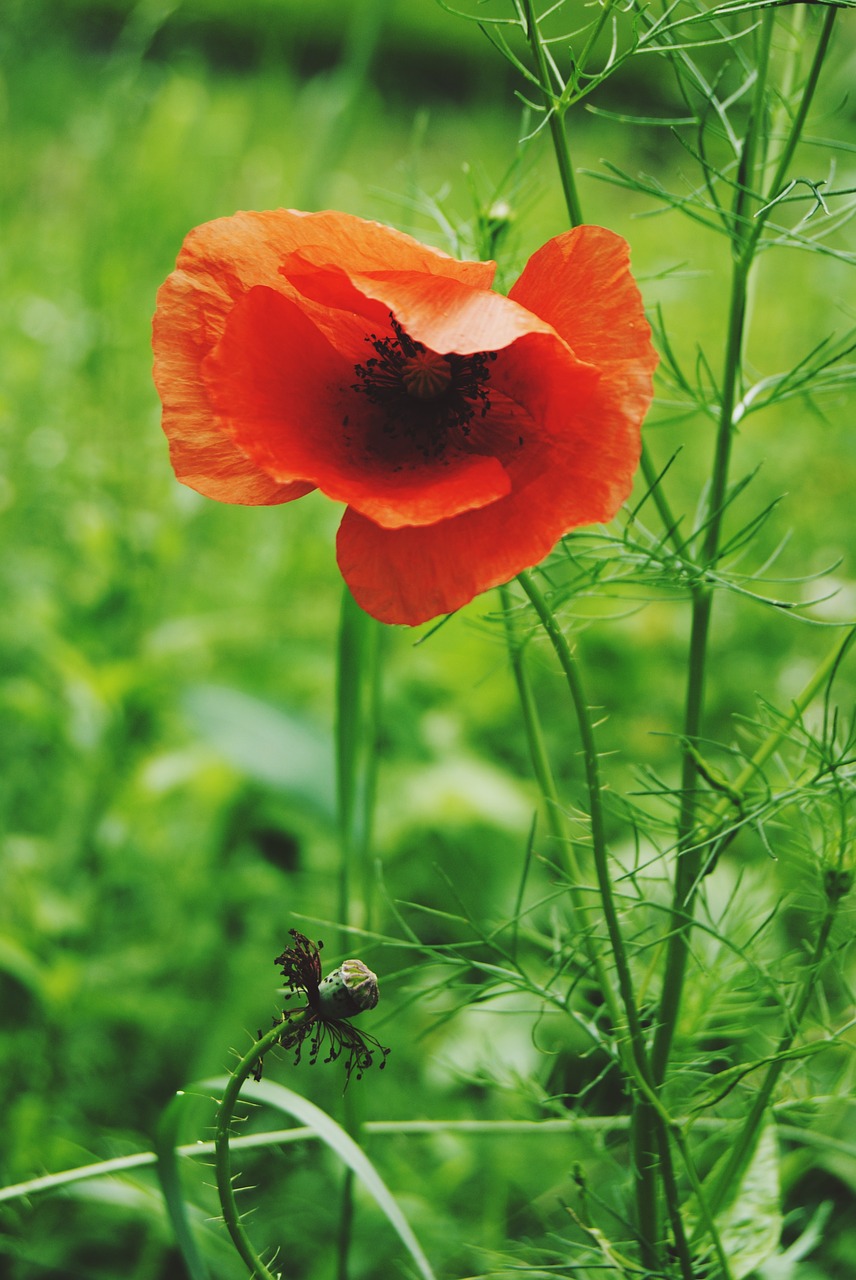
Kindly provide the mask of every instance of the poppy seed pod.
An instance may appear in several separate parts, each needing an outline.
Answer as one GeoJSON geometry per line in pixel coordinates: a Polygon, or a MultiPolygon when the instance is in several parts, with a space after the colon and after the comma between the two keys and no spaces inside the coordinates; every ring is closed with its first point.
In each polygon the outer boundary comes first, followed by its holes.
{"type": "Polygon", "coordinates": [[[318,1061],[322,1046],[327,1048],[324,1063],[333,1062],[344,1054],[346,1082],[355,1074],[357,1079],[378,1060],[379,1069],[383,1069],[389,1052],[376,1038],[351,1026],[349,1019],[377,1005],[379,996],[377,976],[362,962],[355,959],[346,960],[326,978],[322,978],[320,956],[323,943],[315,943],[293,928],[290,932],[292,942],[275,961],[281,968],[289,996],[304,996],[307,1003],[300,1009],[284,1009],[280,1020],[282,1028],[278,1043],[283,1049],[293,1049],[295,1064],[299,1063],[304,1044],[308,1042],[310,1066],[318,1061]]]}
{"type": "Polygon", "coordinates": [[[330,1021],[353,1017],[377,1005],[379,997],[377,977],[362,961],[350,958],[323,979],[319,985],[317,998],[320,1015],[330,1021]]]}

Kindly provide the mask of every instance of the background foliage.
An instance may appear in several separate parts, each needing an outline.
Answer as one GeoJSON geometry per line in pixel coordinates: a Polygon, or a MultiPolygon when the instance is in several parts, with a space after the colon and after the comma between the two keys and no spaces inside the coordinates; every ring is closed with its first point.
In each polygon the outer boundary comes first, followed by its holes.
{"type": "MultiPolygon", "coordinates": [[[[392,223],[444,247],[470,252],[486,209],[502,198],[511,215],[499,266],[509,282],[533,248],[566,225],[545,140],[538,136],[513,163],[524,124],[505,72],[476,31],[425,0],[394,6],[376,33],[372,5],[102,3],[19,0],[0,16],[0,107],[5,131],[0,250],[0,518],[8,551],[0,566],[2,885],[0,897],[0,1184],[151,1146],[159,1114],[176,1088],[220,1071],[276,1009],[274,959],[294,923],[335,949],[337,853],[332,735],[339,584],[332,551],[337,512],[314,498],[266,511],[217,506],[174,484],[167,462],[149,370],[149,323],[156,291],[190,226],[241,208],[332,206],[392,223]]],[[[402,947],[358,948],[381,974],[383,1002],[371,1029],[394,1049],[387,1072],[356,1087],[361,1120],[523,1120],[567,1113],[567,1096],[583,1095],[575,1133],[425,1131],[368,1135],[368,1146],[440,1271],[474,1275],[524,1238],[551,1261],[580,1163],[592,1188],[623,1177],[621,1098],[573,1032],[513,994],[479,1011],[477,969],[419,967],[405,927],[436,946],[478,941],[467,914],[498,923],[514,914],[536,802],[501,635],[482,600],[422,641],[404,630],[386,637],[377,819],[378,917],[402,947]]],[[[856,474],[852,389],[791,403],[748,423],[739,445],[757,509],[777,503],[752,552],[751,571],[787,536],[769,592],[811,616],[810,624],[731,594],[717,616],[710,730],[728,742],[765,699],[786,706],[833,641],[825,626],[853,616],[852,495],[856,474]]],[[[665,768],[679,716],[684,619],[671,601],[617,589],[604,600],[575,599],[585,653],[613,779],[630,787],[639,760],[665,768]]],[[[0,1270],[11,1277],[171,1277],[180,1267],[153,1178],[144,1172],[0,1206],[0,1270]]],[[[646,198],[584,177],[586,215],[628,236],[648,306],[661,306],[676,347],[689,359],[721,326],[725,269],[716,238],[646,198]]],[[[809,1185],[817,1237],[811,1260],[774,1277],[845,1277],[856,1249],[854,1148],[839,1139],[854,1116],[845,1050],[814,1066],[817,1143],[795,1143],[783,1166],[785,1207],[809,1185]]],[[[294,1276],[329,1276],[338,1211],[333,1163],[308,1143],[256,1158],[260,1221],[271,1223],[294,1276]]],[[[750,360],[759,370],[785,369],[805,353],[806,339],[854,324],[836,258],[779,256],[784,301],[755,324],[750,360]]],[[[740,896],[746,934],[779,903],[778,933],[798,953],[814,906],[811,875],[786,831],[773,831],[769,848],[747,837],[734,850],[725,884],[740,896]]],[[[603,173],[601,161],[681,185],[686,156],[667,129],[643,131],[591,113],[574,141],[578,164],[603,173]]],[[[663,115],[678,99],[655,61],[613,81],[594,106],[663,115]]],[[[853,26],[837,47],[818,126],[853,150],[853,26]]],[[[678,492],[692,493],[704,440],[661,405],[649,433],[661,459],[682,448],[670,474],[678,492]]],[[[372,1206],[357,1204],[353,1275],[388,1276],[400,1253],[372,1206]]],[[[579,768],[547,656],[533,670],[565,787],[573,795],[579,768]]],[[[340,1078],[283,1066],[284,1081],[341,1114],[340,1078]]],[[[554,881],[547,849],[526,890],[545,900],[539,936],[549,937],[554,881]]],[[[200,1227],[220,1276],[242,1274],[216,1229],[200,1227]]],[[[216,1209],[202,1166],[187,1181],[200,1223],[216,1209]]],[[[826,996],[840,1011],[853,1001],[843,960],[826,996]]],[[[836,698],[852,702],[852,673],[843,670],[836,698]]],[[[735,1001],[737,1023],[758,1014],[735,1001]]]]}

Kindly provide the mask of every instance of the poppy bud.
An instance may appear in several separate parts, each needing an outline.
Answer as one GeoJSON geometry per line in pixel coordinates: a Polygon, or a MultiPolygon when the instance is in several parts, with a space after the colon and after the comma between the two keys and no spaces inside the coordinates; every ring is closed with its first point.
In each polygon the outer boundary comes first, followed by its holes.
{"type": "Polygon", "coordinates": [[[486,239],[487,256],[492,257],[497,255],[499,248],[506,238],[514,220],[514,213],[512,208],[505,200],[498,200],[492,204],[486,214],[481,214],[479,219],[482,232],[486,239]]]}
{"type": "Polygon", "coordinates": [[[350,1018],[377,1005],[379,997],[377,977],[362,961],[350,958],[322,980],[318,989],[318,1005],[320,1016],[329,1022],[350,1018]]]}

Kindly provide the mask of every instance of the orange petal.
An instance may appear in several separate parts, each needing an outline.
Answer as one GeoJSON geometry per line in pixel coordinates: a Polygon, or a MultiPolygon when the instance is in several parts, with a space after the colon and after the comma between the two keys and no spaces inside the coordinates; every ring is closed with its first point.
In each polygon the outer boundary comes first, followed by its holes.
{"type": "Polygon", "coordinates": [[[322,261],[349,261],[356,269],[371,270],[395,265],[432,274],[445,272],[462,281],[488,288],[494,271],[494,264],[462,263],[395,230],[338,212],[310,214],[287,210],[265,212],[242,212],[204,224],[189,233],[179,254],[176,269],[159,291],[153,333],[155,383],[163,404],[163,426],[169,440],[172,462],[178,479],[208,496],[223,501],[246,503],[275,503],[289,500],[309,491],[311,484],[279,484],[253,463],[217,425],[201,380],[201,364],[221,338],[232,306],[249,288],[266,284],[296,296],[281,273],[282,262],[296,250],[322,261]]]}
{"type": "Polygon", "coordinates": [[[506,436],[517,423],[519,449],[507,448],[501,456],[512,483],[511,493],[491,504],[422,528],[384,529],[350,509],[344,515],[337,541],[339,566],[357,602],[379,620],[413,625],[462,606],[477,594],[540,562],[571,527],[610,519],[630,491],[640,448],[640,419],[597,371],[578,362],[556,337],[534,334],[501,353],[491,378],[500,394],[506,436]]]}
{"type": "MultiPolygon", "coordinates": [[[[498,458],[447,448],[439,458],[402,455],[395,466],[383,438],[384,419],[366,397],[354,390],[354,363],[335,349],[299,306],[275,290],[259,286],[233,306],[223,338],[203,365],[203,380],[222,429],[257,466],[280,483],[302,481],[318,487],[332,499],[348,503],[387,528],[428,523],[496,500],[510,490],[510,480],[498,458]]],[[[345,316],[346,325],[357,321],[345,316]]]]}
{"type": "Polygon", "coordinates": [[[288,263],[288,277],[307,298],[322,306],[357,311],[368,319],[379,322],[392,313],[412,339],[441,354],[455,353],[464,355],[505,348],[522,336],[534,332],[553,332],[549,324],[508,298],[450,277],[399,270],[367,273],[328,264],[314,267],[306,262],[302,254],[297,254],[288,263]]]}
{"type": "Polygon", "coordinates": [[[257,468],[218,425],[202,384],[200,367],[211,346],[212,336],[226,322],[220,311],[220,299],[212,300],[211,294],[200,290],[195,278],[177,271],[160,288],[153,328],[153,344],[155,353],[154,378],[163,406],[162,424],[169,441],[171,460],[177,479],[206,496],[221,501],[249,504],[273,504],[291,500],[311,491],[312,485],[281,484],[257,468]]]}
{"type": "Polygon", "coordinates": [[[651,344],[651,330],[645,317],[640,292],[629,268],[629,247],[623,239],[607,229],[595,226],[581,226],[555,237],[534,253],[508,295],[552,325],[580,359],[592,363],[604,371],[625,399],[630,398],[634,411],[644,416],[652,397],[651,376],[659,360],[651,344]]]}

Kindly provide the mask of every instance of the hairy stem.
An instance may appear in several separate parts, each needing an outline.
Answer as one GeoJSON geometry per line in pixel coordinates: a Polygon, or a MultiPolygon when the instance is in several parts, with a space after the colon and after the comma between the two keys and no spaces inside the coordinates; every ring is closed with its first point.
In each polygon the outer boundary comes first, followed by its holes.
{"type": "MultiPolygon", "coordinates": [[[[659,1150],[667,1153],[661,1169],[667,1207],[672,1226],[683,1280],[692,1280],[693,1270],[684,1235],[679,1199],[673,1176],[668,1145],[671,1119],[662,1107],[653,1084],[646,1046],[612,886],[605,829],[598,754],[589,707],[574,654],[546,599],[529,573],[521,572],[517,578],[531,602],[552,645],[568,684],[581,738],[589,804],[593,857],[601,906],[614,960],[623,1016],[620,1020],[610,982],[598,960],[598,979],[610,1011],[628,1079],[634,1084],[639,1107],[644,1104],[651,1126],[658,1136],[659,1150]],[[628,1036],[622,1047],[620,1032],[623,1020],[628,1036]]],[[[640,1242],[647,1265],[657,1266],[659,1230],[659,1202],[656,1164],[636,1146],[634,1172],[640,1242]]]]}
{"type": "MultiPolygon", "coordinates": [[[[230,1138],[235,1109],[243,1083],[256,1069],[266,1053],[279,1041],[283,1030],[283,1023],[277,1023],[249,1049],[232,1072],[218,1109],[215,1127],[215,1166],[218,1192],[224,1221],[234,1244],[253,1280],[280,1280],[265,1265],[256,1252],[242,1224],[235,1196],[234,1182],[231,1165],[230,1138]]],[[[293,1026],[306,1017],[306,1011],[295,1011],[289,1022],[293,1026]]]]}
{"type": "Polygon", "coordinates": [[[340,846],[338,911],[341,928],[341,946],[347,948],[349,935],[346,929],[355,915],[355,901],[360,903],[360,925],[370,929],[372,910],[372,881],[369,855],[376,788],[378,723],[380,714],[381,650],[383,627],[358,607],[346,585],[343,589],[337,655],[336,726],[337,808],[340,846]]]}
{"type": "MultiPolygon", "coordinates": [[[[377,743],[380,708],[382,626],[357,605],[345,584],[342,597],[337,658],[336,719],[337,812],[339,828],[339,923],[343,949],[350,945],[348,927],[355,919],[366,929],[372,928],[373,906],[373,882],[370,849],[377,781],[377,743]],[[354,907],[359,903],[359,916],[354,907]]],[[[347,1169],[343,1177],[337,1238],[337,1280],[347,1280],[354,1214],[352,1170],[347,1169]]],[[[345,1129],[352,1137],[358,1129],[359,1120],[353,1095],[345,1095],[345,1129]]]]}
{"type": "MultiPolygon", "coordinates": [[[[551,838],[563,855],[572,888],[572,896],[579,898],[577,887],[582,879],[569,826],[563,810],[548,754],[540,717],[523,655],[524,641],[514,623],[512,595],[507,586],[501,586],[500,590],[509,659],[517,690],[533,771],[543,802],[544,813],[551,838]]],[[[584,921],[586,908],[581,902],[574,901],[574,910],[584,921]]]]}
{"type": "MultiPolygon", "coordinates": [[[[664,970],[663,992],[652,1056],[654,1081],[662,1081],[668,1062],[684,987],[695,894],[703,865],[704,849],[696,838],[697,762],[693,749],[701,731],[708,642],[712,609],[712,587],[702,580],[694,589],[693,598],[681,783],[681,808],[678,826],[678,857],[673,898],[673,915],[664,970]]],[[[758,144],[754,136],[763,124],[763,103],[772,31],[772,16],[766,14],[754,104],[747,130],[735,203],[732,283],[720,410],[708,509],[709,515],[701,551],[702,568],[714,565],[719,553],[726,500],[733,431],[733,420],[741,376],[749,277],[767,212],[763,207],[748,224],[747,220],[752,176],[749,166],[754,165],[758,144]]],[[[790,134],[782,150],[769,190],[774,195],[779,191],[790,165],[817,83],[830,38],[835,11],[828,9],[815,55],[790,134]]]]}
{"type": "Polygon", "coordinates": [[[518,580],[532,603],[556,654],[566,679],[575,711],[581,738],[589,804],[593,858],[604,918],[613,954],[620,993],[635,1062],[643,1079],[648,1073],[644,1037],[640,1021],[609,871],[598,755],[590,713],[575,657],[567,640],[544,596],[529,573],[524,571],[518,575],[518,580]]]}

